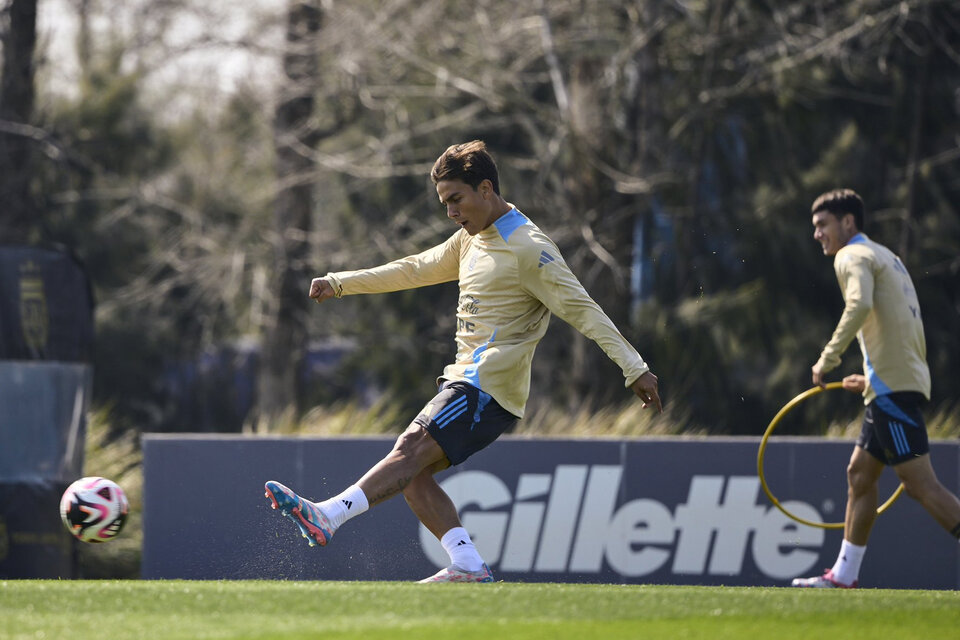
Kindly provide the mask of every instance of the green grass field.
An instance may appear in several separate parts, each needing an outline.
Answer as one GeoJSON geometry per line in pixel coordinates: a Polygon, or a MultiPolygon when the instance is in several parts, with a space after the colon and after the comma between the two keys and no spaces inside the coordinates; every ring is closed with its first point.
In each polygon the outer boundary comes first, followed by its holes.
{"type": "Polygon", "coordinates": [[[954,639],[960,632],[960,591],[857,590],[849,591],[760,588],[497,583],[492,585],[423,585],[393,582],[159,581],[78,581],[10,580],[0,582],[0,636],[3,640],[200,639],[416,638],[475,639],[644,639],[725,638],[740,640],[839,638],[954,639]]]}

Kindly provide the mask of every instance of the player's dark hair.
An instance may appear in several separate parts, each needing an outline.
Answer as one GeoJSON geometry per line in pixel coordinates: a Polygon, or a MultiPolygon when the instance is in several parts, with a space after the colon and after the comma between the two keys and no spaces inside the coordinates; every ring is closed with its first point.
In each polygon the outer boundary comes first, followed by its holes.
{"type": "Polygon", "coordinates": [[[825,210],[839,219],[848,213],[853,215],[857,230],[861,232],[864,228],[864,205],[860,196],[854,191],[850,189],[836,189],[824,193],[815,200],[811,208],[811,215],[825,210]]]}
{"type": "Polygon", "coordinates": [[[437,159],[431,171],[430,177],[434,184],[444,180],[458,180],[470,185],[475,191],[483,180],[487,179],[491,181],[495,193],[500,196],[498,172],[495,162],[487,150],[484,141],[474,140],[469,142],[452,145],[437,159]]]}

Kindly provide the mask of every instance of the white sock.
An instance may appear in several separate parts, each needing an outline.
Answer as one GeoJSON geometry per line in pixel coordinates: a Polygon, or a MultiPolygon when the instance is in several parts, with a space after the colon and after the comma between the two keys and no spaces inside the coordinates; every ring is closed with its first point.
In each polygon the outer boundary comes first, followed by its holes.
{"type": "Polygon", "coordinates": [[[473,572],[480,571],[483,565],[483,561],[468,533],[463,527],[457,527],[449,530],[440,540],[442,546],[449,556],[452,565],[463,570],[473,572]]]}
{"type": "Polygon", "coordinates": [[[858,580],[859,571],[866,547],[853,544],[844,539],[836,562],[832,570],[834,579],[843,584],[847,585],[851,585],[858,580]]]}
{"type": "Polygon", "coordinates": [[[367,498],[361,489],[356,485],[352,485],[340,494],[316,504],[331,521],[335,528],[339,528],[347,520],[368,510],[369,506],[367,498]]]}

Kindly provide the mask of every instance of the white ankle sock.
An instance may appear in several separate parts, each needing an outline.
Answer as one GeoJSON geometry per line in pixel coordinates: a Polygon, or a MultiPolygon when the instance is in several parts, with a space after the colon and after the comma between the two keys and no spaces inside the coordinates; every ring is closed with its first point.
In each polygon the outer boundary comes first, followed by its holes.
{"type": "Polygon", "coordinates": [[[335,528],[339,528],[347,520],[368,510],[369,506],[367,498],[361,489],[356,485],[352,485],[340,494],[316,504],[331,521],[335,528]]]}
{"type": "Polygon", "coordinates": [[[836,562],[832,570],[834,579],[843,584],[847,585],[851,585],[858,580],[859,571],[866,547],[853,544],[844,539],[836,562]]]}
{"type": "Polygon", "coordinates": [[[452,565],[463,570],[473,572],[480,571],[483,565],[483,561],[468,533],[463,527],[457,527],[449,530],[441,539],[441,545],[448,554],[452,565]]]}

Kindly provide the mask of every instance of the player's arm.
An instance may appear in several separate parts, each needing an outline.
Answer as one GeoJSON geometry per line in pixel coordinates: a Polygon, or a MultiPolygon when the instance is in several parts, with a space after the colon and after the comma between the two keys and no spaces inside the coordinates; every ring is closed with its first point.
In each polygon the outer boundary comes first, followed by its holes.
{"type": "Polygon", "coordinates": [[[590,296],[563,260],[557,248],[551,244],[537,245],[518,255],[521,284],[525,290],[538,299],[553,313],[598,344],[608,357],[621,367],[627,386],[643,401],[645,407],[656,406],[658,411],[662,411],[662,404],[658,390],[658,381],[637,351],[622,335],[606,314],[590,296]],[[541,254],[544,250],[554,258],[541,266],[541,254]]]}
{"type": "Polygon", "coordinates": [[[822,351],[820,357],[811,369],[813,384],[819,386],[825,385],[824,375],[835,368],[840,364],[842,355],[863,325],[873,306],[874,279],[869,257],[851,254],[844,257],[836,266],[837,277],[844,292],[845,308],[830,340],[822,351]]]}
{"type": "Polygon", "coordinates": [[[465,234],[461,229],[445,242],[419,254],[408,256],[374,268],[352,271],[335,272],[313,279],[310,287],[309,296],[319,303],[330,298],[359,294],[383,293],[414,288],[456,280],[459,274],[459,256],[462,239],[465,234]]]}

